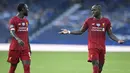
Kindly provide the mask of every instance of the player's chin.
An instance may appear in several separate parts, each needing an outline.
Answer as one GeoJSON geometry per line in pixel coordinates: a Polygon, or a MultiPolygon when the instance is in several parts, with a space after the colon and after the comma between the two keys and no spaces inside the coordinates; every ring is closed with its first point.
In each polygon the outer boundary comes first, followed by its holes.
{"type": "Polygon", "coordinates": [[[97,14],[93,14],[94,17],[97,17],[97,14]]]}
{"type": "Polygon", "coordinates": [[[28,13],[23,14],[26,16],[28,16],[28,13]]]}
{"type": "Polygon", "coordinates": [[[97,14],[92,14],[93,17],[97,16],[95,15],[97,14]]]}

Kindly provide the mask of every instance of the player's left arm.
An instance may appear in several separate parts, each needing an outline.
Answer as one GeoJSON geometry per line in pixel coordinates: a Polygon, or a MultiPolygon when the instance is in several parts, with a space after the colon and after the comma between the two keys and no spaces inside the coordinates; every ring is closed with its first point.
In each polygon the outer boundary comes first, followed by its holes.
{"type": "Polygon", "coordinates": [[[124,41],[119,39],[112,33],[112,29],[111,28],[107,30],[107,32],[110,38],[115,41],[119,43],[120,44],[124,43],[124,41]]]}
{"type": "Polygon", "coordinates": [[[30,54],[32,54],[31,47],[29,41],[29,37],[28,39],[28,44],[30,52],[30,54]]]}
{"type": "MultiPolygon", "coordinates": [[[[31,48],[29,40],[29,35],[28,37],[28,47],[29,45],[30,54],[32,54],[31,48]]],[[[29,25],[29,22],[26,18],[27,25],[29,25]]]]}

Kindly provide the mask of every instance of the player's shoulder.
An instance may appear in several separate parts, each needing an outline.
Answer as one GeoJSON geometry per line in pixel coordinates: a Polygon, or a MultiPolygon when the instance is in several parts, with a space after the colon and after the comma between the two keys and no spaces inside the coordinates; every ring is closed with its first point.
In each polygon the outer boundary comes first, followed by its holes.
{"type": "Polygon", "coordinates": [[[14,16],[10,18],[10,20],[14,20],[18,18],[15,16],[14,16]]]}
{"type": "Polygon", "coordinates": [[[109,18],[105,17],[103,17],[104,20],[109,21],[109,18]]]}
{"type": "Polygon", "coordinates": [[[9,24],[13,24],[17,21],[17,17],[15,16],[11,17],[9,20],[9,24]]]}
{"type": "Polygon", "coordinates": [[[93,20],[93,17],[88,17],[86,20],[86,22],[88,22],[93,20]]]}
{"type": "Polygon", "coordinates": [[[93,20],[95,18],[93,17],[88,17],[87,20],[93,20]]]}
{"type": "Polygon", "coordinates": [[[25,16],[24,20],[28,22],[28,20],[25,16]]]}

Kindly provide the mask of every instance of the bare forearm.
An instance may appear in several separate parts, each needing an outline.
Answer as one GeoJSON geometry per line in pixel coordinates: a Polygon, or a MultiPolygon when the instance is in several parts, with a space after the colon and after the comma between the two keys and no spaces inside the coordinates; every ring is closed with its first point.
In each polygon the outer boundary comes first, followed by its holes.
{"type": "Polygon", "coordinates": [[[72,31],[65,29],[61,29],[62,31],[58,33],[63,34],[71,34],[76,35],[80,35],[86,31],[86,29],[82,29],[78,31],[72,31]]]}
{"type": "Polygon", "coordinates": [[[28,42],[29,46],[30,53],[32,53],[31,48],[29,43],[28,42]]]}
{"type": "Polygon", "coordinates": [[[70,34],[76,35],[80,35],[84,32],[78,31],[71,31],[70,34]]]}
{"type": "Polygon", "coordinates": [[[11,30],[10,33],[12,37],[16,39],[19,44],[19,45],[24,46],[24,42],[18,37],[17,36],[15,33],[15,30],[11,30]]]}
{"type": "Polygon", "coordinates": [[[17,36],[15,33],[15,31],[11,30],[13,31],[10,31],[11,36],[15,38],[17,40],[18,37],[17,36]]]}
{"type": "Polygon", "coordinates": [[[119,39],[113,34],[110,34],[109,37],[113,40],[117,42],[118,42],[119,39]]]}
{"type": "Polygon", "coordinates": [[[28,44],[30,52],[31,54],[31,47],[29,41],[29,37],[28,40],[28,44]]]}

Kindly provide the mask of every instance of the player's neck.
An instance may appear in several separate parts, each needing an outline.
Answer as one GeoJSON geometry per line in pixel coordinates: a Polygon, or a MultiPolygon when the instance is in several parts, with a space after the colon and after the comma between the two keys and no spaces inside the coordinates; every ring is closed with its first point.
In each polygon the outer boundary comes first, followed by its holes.
{"type": "Polygon", "coordinates": [[[103,17],[100,15],[96,16],[94,16],[94,18],[99,19],[101,19],[103,17]]]}
{"type": "Polygon", "coordinates": [[[19,13],[15,16],[17,16],[22,19],[24,18],[24,15],[19,13]]]}

